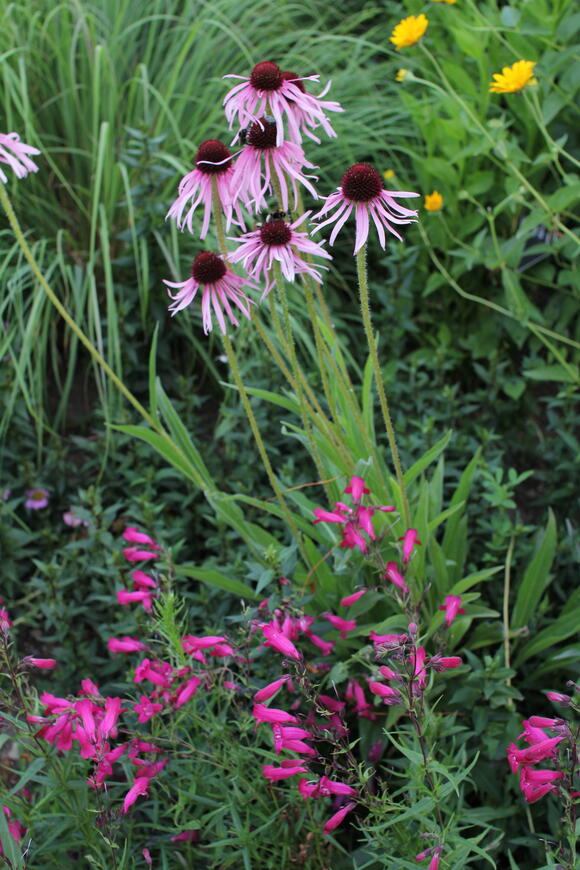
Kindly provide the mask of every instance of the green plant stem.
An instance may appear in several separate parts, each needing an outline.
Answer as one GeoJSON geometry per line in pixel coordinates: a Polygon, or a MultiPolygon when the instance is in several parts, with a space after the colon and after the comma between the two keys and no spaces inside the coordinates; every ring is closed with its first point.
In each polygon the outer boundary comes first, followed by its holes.
{"type": "MultiPolygon", "coordinates": [[[[511,668],[510,647],[509,632],[510,628],[509,615],[510,592],[511,566],[515,542],[515,536],[511,536],[508,547],[504,569],[503,608],[503,629],[504,651],[504,664],[507,669],[511,668]]],[[[511,678],[508,676],[506,680],[507,685],[511,686],[511,678]]]]}
{"type": "Polygon", "coordinates": [[[49,299],[71,330],[118,389],[148,424],[178,452],[190,469],[197,485],[203,491],[207,486],[197,471],[187,460],[183,453],[160,424],[144,407],[120,379],[68,312],[49,285],[43,275],[26,240],[4,186],[0,181],[0,200],[19,245],[36,279],[49,299]]]}
{"type": "Polygon", "coordinates": [[[235,353],[228,335],[224,334],[222,338],[229,364],[247,417],[265,470],[273,490],[284,513],[287,522],[297,542],[307,567],[309,564],[309,560],[303,548],[299,531],[293,518],[273,470],[252,408],[243,381],[235,353]]]}
{"type": "Polygon", "coordinates": [[[410,528],[410,515],[404,479],[386,394],[384,387],[375,338],[373,333],[368,288],[366,264],[366,245],[364,245],[357,254],[357,269],[362,317],[373,368],[374,375],[392,457],[403,506],[403,517],[405,529],[410,528]]]}
{"type": "MultiPolygon", "coordinates": [[[[302,386],[302,374],[297,358],[292,326],[285,283],[280,263],[276,261],[274,265],[274,273],[278,295],[282,308],[286,334],[286,339],[294,375],[297,396],[303,425],[307,435],[310,446],[310,450],[315,463],[319,479],[323,480],[326,475],[323,467],[319,448],[316,442],[313,430],[305,406],[305,401],[302,386]]],[[[331,494],[325,485],[325,491],[329,500],[331,500],[331,494]]]]}
{"type": "MultiPolygon", "coordinates": [[[[303,546],[298,528],[288,506],[273,470],[245,388],[235,353],[229,336],[225,333],[222,338],[228,361],[231,370],[262,461],[265,471],[289,526],[295,538],[305,563],[308,568],[309,560],[303,546]]],[[[213,213],[220,251],[226,263],[228,259],[227,243],[223,225],[222,209],[215,177],[213,181],[212,199],[213,213]]]]}

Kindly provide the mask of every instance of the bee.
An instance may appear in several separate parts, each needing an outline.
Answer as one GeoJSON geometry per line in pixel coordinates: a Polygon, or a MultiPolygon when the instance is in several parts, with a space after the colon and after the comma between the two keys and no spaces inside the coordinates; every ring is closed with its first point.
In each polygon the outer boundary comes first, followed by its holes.
{"type": "Polygon", "coordinates": [[[238,138],[241,144],[244,145],[248,144],[248,139],[251,128],[250,126],[245,128],[241,128],[238,134],[238,138]]]}
{"type": "Polygon", "coordinates": [[[279,210],[269,213],[265,218],[266,223],[274,221],[283,220],[287,218],[288,216],[287,212],[279,210]]]}

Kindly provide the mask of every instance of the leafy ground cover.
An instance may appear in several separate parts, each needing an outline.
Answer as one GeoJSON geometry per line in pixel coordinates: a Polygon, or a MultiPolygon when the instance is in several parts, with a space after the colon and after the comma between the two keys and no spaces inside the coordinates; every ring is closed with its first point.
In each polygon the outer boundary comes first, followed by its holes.
{"type": "MultiPolygon", "coordinates": [[[[577,557],[578,381],[578,34],[580,19],[571,2],[354,4],[197,2],[136,4],[35,3],[0,12],[3,126],[39,150],[38,173],[0,183],[7,219],[0,227],[2,450],[0,641],[3,645],[0,842],[9,867],[413,867],[576,867],[578,623],[577,557]],[[327,111],[336,135],[302,143],[321,198],[346,185],[344,173],[353,164],[372,164],[385,188],[419,193],[417,222],[390,225],[405,237],[381,247],[372,222],[368,245],[355,257],[354,215],[332,245],[322,290],[304,274],[293,284],[272,267],[274,287],[260,306],[261,275],[250,321],[204,336],[199,301],[171,318],[163,280],[182,281],[203,248],[234,258],[236,225],[224,232],[215,198],[208,237],[201,241],[199,211],[188,234],[164,217],[206,140],[230,140],[249,123],[238,120],[228,132],[222,105],[232,74],[248,76],[257,63],[275,61],[296,76],[322,75],[305,90],[317,95],[328,79],[344,112],[327,111]]],[[[308,188],[286,206],[275,183],[260,208],[244,212],[248,231],[294,218],[320,209],[308,188]]]]}

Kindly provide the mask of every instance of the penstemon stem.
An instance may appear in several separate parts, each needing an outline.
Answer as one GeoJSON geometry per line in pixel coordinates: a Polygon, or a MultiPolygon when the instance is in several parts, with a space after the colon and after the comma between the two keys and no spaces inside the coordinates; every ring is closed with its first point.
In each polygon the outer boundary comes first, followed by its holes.
{"type": "Polygon", "coordinates": [[[397,480],[401,495],[403,508],[403,516],[405,528],[409,528],[410,524],[409,508],[401,465],[388,403],[382,377],[379,359],[372,327],[366,265],[366,245],[364,245],[357,254],[357,268],[362,316],[368,344],[384,422],[386,430],[397,480]]]}

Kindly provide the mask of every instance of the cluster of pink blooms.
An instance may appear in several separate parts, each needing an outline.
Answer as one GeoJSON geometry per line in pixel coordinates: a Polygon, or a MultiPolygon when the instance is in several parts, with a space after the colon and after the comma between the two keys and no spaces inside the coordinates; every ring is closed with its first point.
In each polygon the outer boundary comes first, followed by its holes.
{"type": "Polygon", "coordinates": [[[329,511],[322,508],[316,508],[314,511],[315,519],[312,524],[325,523],[337,524],[340,528],[342,537],[340,547],[351,549],[359,548],[363,554],[369,550],[369,540],[374,541],[376,537],[373,521],[373,516],[377,511],[390,513],[395,510],[394,506],[377,505],[373,506],[363,504],[364,495],[369,495],[370,491],[366,486],[364,479],[354,475],[344,490],[344,494],[351,494],[352,507],[340,501],[335,504],[333,510],[329,511]]]}
{"type": "Polygon", "coordinates": [[[521,750],[513,742],[507,750],[508,760],[513,773],[519,773],[519,785],[527,803],[534,803],[550,792],[557,792],[564,773],[558,768],[560,743],[572,738],[568,723],[563,719],[538,716],[532,716],[523,722],[524,731],[517,737],[529,745],[521,750]],[[534,767],[543,762],[543,767],[534,767]],[[546,763],[554,765],[546,768],[546,763]],[[549,731],[555,736],[549,736],[549,731]]]}
{"type": "MultiPolygon", "coordinates": [[[[212,314],[216,317],[222,334],[227,330],[226,317],[233,326],[239,326],[235,309],[249,319],[252,302],[244,291],[258,289],[256,282],[263,284],[262,300],[274,285],[272,271],[274,263],[279,262],[286,281],[293,282],[297,275],[306,275],[320,283],[320,273],[307,259],[312,256],[330,259],[330,255],[304,232],[296,230],[311,213],[299,214],[299,187],[303,188],[315,199],[319,198],[313,182],[316,178],[304,171],[318,168],[307,159],[301,144],[304,136],[319,143],[316,131],[321,128],[328,136],[336,136],[326,113],[343,111],[338,102],[323,100],[331,83],[317,96],[310,94],[304,84],[309,81],[319,82],[319,75],[302,77],[291,71],[284,71],[273,61],[263,61],[254,66],[249,76],[228,76],[240,80],[224,98],[225,115],[231,130],[236,122],[239,128],[232,143],[241,145],[233,155],[226,144],[214,138],[199,144],[194,160],[194,168],[181,179],[177,196],[166,216],[175,220],[179,228],[194,232],[193,220],[197,208],[204,208],[199,237],[203,240],[207,235],[213,210],[218,207],[228,230],[233,224],[245,232],[240,238],[230,239],[240,245],[228,258],[211,251],[203,251],[193,260],[191,276],[184,282],[165,282],[173,301],[169,309],[174,313],[190,305],[201,288],[203,327],[206,334],[212,329],[212,314]],[[251,215],[268,210],[267,196],[279,195],[279,205],[284,211],[275,214],[257,229],[247,233],[242,208],[251,215]],[[229,263],[242,263],[248,277],[236,276],[229,267],[229,263]],[[286,220],[291,209],[294,213],[290,220],[286,220]]],[[[380,173],[367,163],[358,163],[347,170],[337,191],[329,196],[313,220],[325,219],[316,229],[335,222],[330,244],[353,212],[356,220],[355,254],[361,249],[368,237],[370,219],[375,225],[381,245],[385,247],[385,230],[400,239],[396,226],[416,221],[417,212],[400,205],[396,199],[417,196],[415,192],[385,191],[380,173]]]]}
{"type": "MultiPolygon", "coordinates": [[[[141,569],[135,569],[131,574],[133,585],[132,590],[117,590],[117,599],[119,604],[124,605],[140,602],[147,613],[151,613],[157,585],[155,580],[141,569]]],[[[125,548],[122,552],[126,560],[131,563],[152,561],[158,558],[162,547],[155,542],[153,538],[133,527],[128,526],[123,533],[123,537],[131,546],[125,548]]]]}

